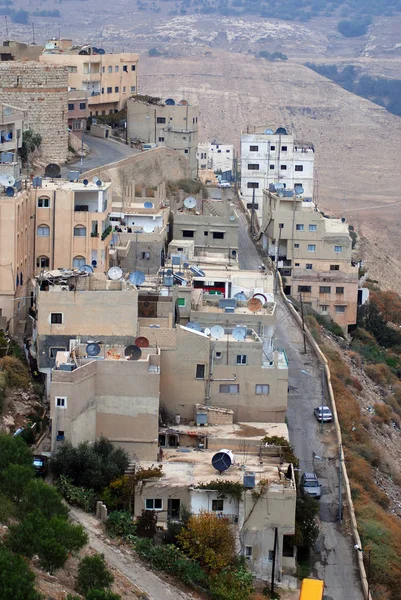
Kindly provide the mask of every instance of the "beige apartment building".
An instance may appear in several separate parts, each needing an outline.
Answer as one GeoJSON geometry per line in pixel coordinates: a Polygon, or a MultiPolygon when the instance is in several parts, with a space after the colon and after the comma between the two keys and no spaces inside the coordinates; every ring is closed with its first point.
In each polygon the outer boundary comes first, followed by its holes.
{"type": "Polygon", "coordinates": [[[263,230],[267,237],[270,256],[277,257],[279,269],[284,279],[285,293],[299,299],[301,293],[305,305],[309,305],[316,311],[331,318],[345,329],[356,323],[358,288],[358,267],[353,264],[351,255],[352,243],[346,223],[339,219],[326,218],[314,204],[294,195],[292,191],[281,196],[276,193],[263,190],[263,230]]]}
{"type": "Polygon", "coordinates": [[[154,144],[171,148],[175,150],[189,160],[191,171],[191,175],[194,179],[197,175],[198,122],[199,114],[199,107],[190,105],[184,100],[177,104],[172,100],[164,102],[156,98],[151,102],[146,102],[134,97],[128,99],[127,108],[127,119],[128,135],[130,139],[138,139],[147,144],[154,144]]]}
{"type": "Polygon", "coordinates": [[[41,63],[66,67],[68,71],[68,86],[70,90],[83,90],[89,93],[89,116],[104,115],[120,111],[126,107],[128,98],[137,92],[137,74],[139,55],[134,53],[120,53],[114,54],[106,53],[101,49],[96,48],[92,45],[73,45],[72,40],[66,40],[52,39],[47,43],[39,59],[41,63]]]}
{"type": "Polygon", "coordinates": [[[21,174],[21,162],[18,155],[18,151],[22,145],[22,134],[24,127],[24,122],[27,118],[25,112],[13,106],[2,103],[0,103],[0,177],[5,176],[10,176],[17,180],[21,174]]]}
{"type": "Polygon", "coordinates": [[[36,209],[35,224],[36,236],[35,234],[36,274],[44,270],[63,268],[80,268],[84,265],[89,265],[100,271],[108,270],[108,249],[111,239],[111,226],[109,220],[109,214],[111,210],[111,183],[99,182],[68,181],[60,179],[39,179],[38,186],[31,188],[30,193],[33,198],[36,209]]]}

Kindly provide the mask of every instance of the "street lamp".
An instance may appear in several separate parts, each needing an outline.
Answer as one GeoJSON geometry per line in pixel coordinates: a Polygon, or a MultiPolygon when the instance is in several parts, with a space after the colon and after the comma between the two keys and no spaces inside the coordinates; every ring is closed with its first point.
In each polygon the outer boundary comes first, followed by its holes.
{"type": "Polygon", "coordinates": [[[354,549],[361,553],[362,554],[368,559],[367,572],[367,600],[370,600],[370,592],[371,570],[371,549],[369,548],[367,554],[358,544],[354,545],[354,549]]]}

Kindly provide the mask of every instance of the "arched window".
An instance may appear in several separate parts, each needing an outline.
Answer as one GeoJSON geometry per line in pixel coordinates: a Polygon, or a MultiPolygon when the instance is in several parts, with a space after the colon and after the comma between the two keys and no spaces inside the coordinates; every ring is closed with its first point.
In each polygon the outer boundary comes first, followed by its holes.
{"type": "Polygon", "coordinates": [[[74,227],[74,237],[85,237],[86,235],[86,227],[82,225],[78,225],[74,227]]]}
{"type": "Polygon", "coordinates": [[[80,268],[87,263],[84,257],[82,256],[77,256],[73,258],[73,268],[80,268]]]}
{"type": "Polygon", "coordinates": [[[46,256],[38,256],[36,260],[36,266],[39,268],[45,268],[49,267],[50,262],[48,257],[46,256]]]}
{"type": "Polygon", "coordinates": [[[38,198],[38,208],[49,208],[50,206],[50,198],[48,197],[43,197],[43,196],[38,198]]]}
{"type": "Polygon", "coordinates": [[[37,235],[40,237],[49,237],[50,235],[50,230],[49,226],[45,225],[39,225],[37,229],[37,235]]]}

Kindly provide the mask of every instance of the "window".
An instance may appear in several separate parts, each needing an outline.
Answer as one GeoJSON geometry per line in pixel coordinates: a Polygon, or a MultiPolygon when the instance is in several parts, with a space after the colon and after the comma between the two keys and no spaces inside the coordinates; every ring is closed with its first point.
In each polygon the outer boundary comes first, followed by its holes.
{"type": "Polygon", "coordinates": [[[142,260],[150,260],[150,252],[145,252],[147,251],[143,252],[142,253],[142,260]]]}
{"type": "Polygon", "coordinates": [[[287,150],[287,146],[282,146],[281,149],[281,151],[286,152],[287,150]]]}
{"type": "Polygon", "coordinates": [[[294,555],[294,536],[292,535],[283,535],[282,556],[285,557],[293,557],[294,555]]]}
{"type": "Polygon", "coordinates": [[[300,265],[300,263],[295,263],[295,267],[299,267],[300,265]]]}
{"type": "Polygon", "coordinates": [[[270,164],[269,167],[270,170],[274,170],[274,164],[270,164]]]}
{"type": "Polygon", "coordinates": [[[55,397],[55,406],[59,408],[67,408],[67,397],[55,397]]]}
{"type": "Polygon", "coordinates": [[[311,263],[306,263],[306,270],[312,270],[313,268],[313,264],[311,263]]]}
{"type": "Polygon", "coordinates": [[[81,102],[79,106],[80,110],[85,110],[86,108],[86,104],[84,101],[82,104],[81,102]]]}
{"type": "Polygon", "coordinates": [[[208,236],[208,231],[204,231],[204,236],[208,236]]]}
{"type": "Polygon", "coordinates": [[[331,286],[320,286],[319,289],[319,293],[324,294],[330,294],[331,292],[331,286]]]}
{"type": "Polygon", "coordinates": [[[67,66],[67,69],[69,73],[77,73],[77,66],[67,66]]]}
{"type": "Polygon", "coordinates": [[[341,266],[338,265],[330,265],[330,270],[333,271],[339,271],[339,267],[341,266]]]}
{"type": "Polygon", "coordinates": [[[245,554],[246,558],[251,558],[252,556],[252,552],[253,548],[250,546],[245,546],[245,554]]]}
{"type": "Polygon", "coordinates": [[[337,246],[334,246],[334,252],[337,253],[342,253],[343,247],[339,245],[335,245],[337,246]]]}
{"type": "Polygon", "coordinates": [[[157,117],[157,122],[158,124],[162,124],[166,123],[166,118],[164,117],[157,117]]]}
{"type": "Polygon", "coordinates": [[[346,309],[346,306],[342,305],[336,305],[335,308],[335,312],[337,313],[341,313],[341,314],[345,313],[346,309]]]}
{"type": "Polygon", "coordinates": [[[68,110],[73,111],[75,107],[74,103],[68,103],[68,110]]]}
{"type": "Polygon", "coordinates": [[[258,152],[259,148],[257,145],[251,145],[250,147],[250,151],[253,152],[258,152]]]}
{"type": "Polygon", "coordinates": [[[212,499],[212,511],[223,511],[224,507],[224,500],[222,499],[212,499]]]}
{"type": "Polygon", "coordinates": [[[253,163],[249,164],[248,165],[248,170],[259,170],[260,167],[259,164],[253,163]]]}
{"type": "Polygon", "coordinates": [[[302,172],[303,170],[303,165],[295,165],[295,171],[298,172],[302,172]]]}
{"type": "Polygon", "coordinates": [[[222,352],[219,351],[215,353],[215,358],[217,359],[221,359],[222,355],[222,352]]]}
{"type": "Polygon", "coordinates": [[[316,250],[316,245],[314,244],[308,244],[308,251],[311,252],[315,252],[316,250]]]}
{"type": "Polygon", "coordinates": [[[50,347],[49,350],[49,357],[55,359],[56,357],[57,352],[63,352],[67,350],[67,348],[65,347],[50,347]]]}
{"type": "Polygon", "coordinates": [[[287,170],[287,166],[286,165],[282,165],[280,166],[281,170],[287,170]]]}
{"type": "Polygon", "coordinates": [[[232,385],[226,384],[220,384],[219,389],[219,393],[232,394],[238,394],[239,392],[239,385],[237,384],[230,384],[232,385]]]}
{"type": "Polygon", "coordinates": [[[108,73],[112,73],[113,67],[112,66],[108,66],[108,73]]]}
{"type": "Polygon", "coordinates": [[[123,65],[123,72],[128,72],[128,66],[127,65],[123,65]]]}
{"type": "Polygon", "coordinates": [[[258,203],[254,203],[250,202],[252,203],[247,203],[247,209],[253,210],[252,209],[253,206],[254,210],[258,210],[259,206],[258,207],[258,203]]]}
{"type": "Polygon", "coordinates": [[[317,228],[316,224],[310,224],[309,227],[309,231],[312,232],[316,231],[317,229],[317,228]]]}
{"type": "Polygon", "coordinates": [[[136,69],[136,65],[131,65],[131,71],[135,71],[136,69]]]}
{"type": "Polygon", "coordinates": [[[119,72],[119,67],[117,64],[115,67],[115,72],[119,72]]]}
{"type": "Polygon", "coordinates": [[[275,145],[271,145],[270,148],[271,151],[275,151],[276,147],[275,149],[275,145]]]}
{"type": "Polygon", "coordinates": [[[63,430],[58,430],[56,438],[56,441],[64,441],[65,437],[64,432],[63,430]]]}
{"type": "Polygon", "coordinates": [[[107,94],[112,93],[112,87],[107,87],[107,94]]]}
{"type": "Polygon", "coordinates": [[[311,293],[311,286],[299,285],[298,288],[298,292],[303,293],[311,293]]]}
{"type": "Polygon", "coordinates": [[[49,237],[50,235],[50,228],[46,225],[39,225],[37,229],[37,236],[42,237],[49,237]]]}
{"type": "Polygon", "coordinates": [[[49,267],[50,262],[48,257],[46,256],[39,256],[36,261],[36,266],[39,268],[44,268],[49,267]]]}
{"type": "Polygon", "coordinates": [[[74,237],[86,237],[86,227],[82,225],[78,225],[74,227],[74,237]]]}
{"type": "Polygon", "coordinates": [[[146,510],[162,510],[163,506],[162,499],[146,499],[145,502],[145,506],[146,510]]]}
{"type": "Polygon", "coordinates": [[[273,561],[274,556],[274,552],[273,550],[269,550],[268,553],[268,559],[269,561],[273,561]]]}
{"type": "Polygon", "coordinates": [[[296,224],[296,230],[299,231],[304,231],[304,225],[302,224],[296,224]]]}
{"type": "Polygon", "coordinates": [[[259,187],[259,183],[257,182],[248,182],[247,184],[247,188],[250,189],[258,189],[259,187]]]}
{"type": "Polygon", "coordinates": [[[123,86],[123,92],[125,95],[126,91],[126,86],[123,86]]]}
{"type": "Polygon", "coordinates": [[[131,93],[134,93],[136,89],[136,86],[131,86],[130,89],[131,93]]]}
{"type": "Polygon", "coordinates": [[[115,93],[119,93],[119,87],[117,86],[115,86],[115,93]]]}
{"type": "Polygon", "coordinates": [[[194,238],[194,231],[190,230],[183,230],[182,233],[183,238],[194,238]]]}
{"type": "Polygon", "coordinates": [[[270,386],[267,384],[256,384],[255,387],[255,394],[258,395],[269,395],[269,390],[270,386]]]}
{"type": "Polygon", "coordinates": [[[164,142],[165,140],[165,138],[163,137],[159,137],[158,140],[160,142],[164,142]]]}
{"type": "Polygon", "coordinates": [[[294,243],[294,247],[295,249],[299,249],[299,243],[294,243]]]}
{"type": "Polygon", "coordinates": [[[284,229],[284,223],[279,223],[279,229],[284,229]]]}
{"type": "Polygon", "coordinates": [[[62,324],[63,321],[63,317],[62,313],[51,313],[50,316],[50,320],[51,324],[62,324]]]}
{"type": "Polygon", "coordinates": [[[49,208],[50,206],[50,198],[46,197],[39,197],[38,200],[38,207],[41,208],[49,208]]]}
{"type": "Polygon", "coordinates": [[[186,154],[188,154],[189,150],[187,149],[185,149],[184,152],[186,154]]]}
{"type": "Polygon", "coordinates": [[[102,69],[102,73],[105,73],[105,66],[103,66],[102,69]]]}
{"type": "Polygon", "coordinates": [[[236,360],[236,364],[239,365],[246,365],[247,363],[247,356],[245,355],[237,355],[236,360]]]}
{"type": "Polygon", "coordinates": [[[336,287],[336,294],[344,294],[344,287],[336,287]]]}
{"type": "Polygon", "coordinates": [[[177,305],[183,307],[187,306],[186,305],[186,298],[178,298],[177,301],[177,305]]]}
{"type": "Polygon", "coordinates": [[[328,305],[320,305],[320,310],[321,314],[326,314],[328,313],[328,309],[329,309],[328,305]]]}
{"type": "Polygon", "coordinates": [[[196,379],[204,379],[205,377],[205,364],[197,364],[196,367],[196,376],[195,374],[196,379]]]}
{"type": "Polygon", "coordinates": [[[213,239],[224,239],[225,235],[225,233],[223,232],[213,232],[213,239]]]}
{"type": "Polygon", "coordinates": [[[81,268],[86,262],[85,257],[79,256],[77,256],[73,258],[73,268],[81,268]]]}

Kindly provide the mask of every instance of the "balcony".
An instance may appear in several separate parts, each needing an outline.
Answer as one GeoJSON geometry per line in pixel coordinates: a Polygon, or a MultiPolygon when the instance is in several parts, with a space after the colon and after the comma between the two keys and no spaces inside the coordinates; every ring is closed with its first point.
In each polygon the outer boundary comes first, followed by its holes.
{"type": "Polygon", "coordinates": [[[358,267],[350,267],[353,271],[346,273],[340,270],[326,271],[319,271],[296,268],[293,269],[292,274],[293,280],[298,280],[315,282],[340,283],[338,282],[351,283],[358,283],[358,267]]]}

